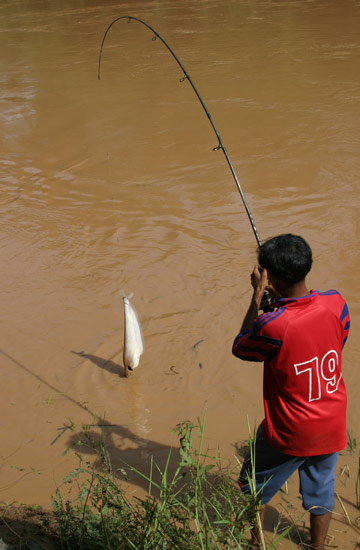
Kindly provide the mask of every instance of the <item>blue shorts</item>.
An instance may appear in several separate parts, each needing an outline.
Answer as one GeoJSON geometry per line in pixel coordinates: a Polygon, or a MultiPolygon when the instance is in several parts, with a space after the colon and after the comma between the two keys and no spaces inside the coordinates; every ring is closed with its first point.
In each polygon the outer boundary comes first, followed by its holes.
{"type": "MultiPolygon", "coordinates": [[[[257,433],[253,454],[255,462],[255,470],[256,492],[260,491],[261,503],[266,505],[295,471],[299,470],[300,490],[304,508],[315,515],[322,515],[332,510],[335,506],[334,495],[335,472],[338,453],[306,457],[286,455],[270,446],[266,441],[259,426],[257,433]]],[[[248,478],[252,479],[251,455],[249,451],[245,459],[239,478],[239,484],[244,493],[251,494],[248,478]]]]}

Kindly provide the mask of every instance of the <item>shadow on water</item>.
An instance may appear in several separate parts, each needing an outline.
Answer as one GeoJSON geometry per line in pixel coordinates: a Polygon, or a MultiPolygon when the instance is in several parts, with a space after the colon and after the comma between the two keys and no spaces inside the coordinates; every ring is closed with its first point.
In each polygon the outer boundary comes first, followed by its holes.
{"type": "Polygon", "coordinates": [[[116,374],[125,379],[124,369],[123,365],[116,363],[110,359],[106,359],[90,354],[86,354],[84,351],[78,352],[71,350],[71,354],[72,353],[89,360],[97,366],[102,369],[107,371],[112,374],[116,374]]]}
{"type": "Polygon", "coordinates": [[[143,492],[148,492],[149,482],[142,476],[149,476],[152,469],[152,479],[158,484],[161,480],[161,474],[167,466],[170,480],[180,460],[178,449],[158,442],[140,437],[128,429],[122,426],[101,424],[100,418],[97,426],[88,426],[83,430],[73,434],[69,437],[66,443],[69,448],[78,453],[84,458],[93,457],[92,465],[98,472],[104,468],[104,451],[106,450],[113,472],[121,480],[125,480],[134,486],[139,487],[143,492]],[[152,461],[157,466],[152,468],[152,461]]]}
{"type": "MultiPolygon", "coordinates": [[[[164,468],[170,452],[171,456],[169,467],[171,472],[178,463],[178,452],[171,447],[152,440],[146,439],[134,433],[129,429],[118,424],[112,424],[110,420],[97,415],[86,406],[68,394],[63,392],[6,352],[0,349],[0,353],[18,367],[56,393],[60,393],[65,399],[91,415],[93,424],[87,424],[85,428],[71,435],[67,442],[67,446],[85,456],[89,455],[95,457],[94,467],[99,469],[102,467],[99,449],[101,445],[105,445],[111,461],[115,470],[125,465],[140,464],[139,471],[144,474],[148,474],[152,457],[160,469],[164,468]]],[[[116,363],[86,354],[76,353],[95,361],[100,368],[115,369],[119,373],[119,367],[116,363]]],[[[59,428],[57,436],[49,443],[53,445],[68,432],[75,430],[75,426],[69,424],[59,428]]],[[[131,476],[130,482],[139,486],[147,491],[148,487],[146,480],[137,475],[131,476]]]]}

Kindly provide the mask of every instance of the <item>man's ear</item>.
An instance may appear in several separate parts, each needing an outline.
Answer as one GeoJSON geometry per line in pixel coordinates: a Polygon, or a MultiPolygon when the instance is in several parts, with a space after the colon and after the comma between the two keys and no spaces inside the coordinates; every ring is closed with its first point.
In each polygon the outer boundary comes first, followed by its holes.
{"type": "Polygon", "coordinates": [[[268,274],[268,278],[269,284],[272,284],[270,285],[275,286],[277,279],[277,277],[273,275],[269,270],[267,273],[268,274]]]}
{"type": "Polygon", "coordinates": [[[281,294],[281,290],[282,286],[281,281],[276,275],[274,275],[268,271],[268,279],[269,283],[273,288],[276,293],[280,296],[281,294]]]}

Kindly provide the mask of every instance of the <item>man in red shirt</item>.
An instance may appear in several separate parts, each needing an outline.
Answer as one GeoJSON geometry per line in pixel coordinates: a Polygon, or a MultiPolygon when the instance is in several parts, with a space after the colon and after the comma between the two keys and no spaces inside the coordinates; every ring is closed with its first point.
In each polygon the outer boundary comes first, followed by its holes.
{"type": "MultiPolygon", "coordinates": [[[[347,337],[350,325],[348,308],[340,294],[334,290],[323,292],[307,290],[305,278],[312,266],[312,252],[305,240],[295,235],[285,234],[268,240],[258,250],[259,266],[255,267],[251,275],[253,294],[251,302],[240,331],[233,344],[233,353],[242,360],[264,362],[263,388],[265,417],[259,428],[254,446],[256,491],[261,491],[261,502],[265,505],[295,471],[299,470],[300,486],[304,508],[310,510],[311,550],[323,550],[334,502],[334,487],[337,452],[343,449],[347,444],[346,423],[346,391],[341,369],[341,352],[347,337]],[[269,290],[275,300],[274,311],[259,315],[260,304],[265,290],[269,290]]],[[[245,459],[240,478],[240,483],[244,492],[250,492],[249,480],[252,476],[251,452],[245,459]]],[[[258,529],[253,529],[253,542],[259,542],[258,529]]]]}

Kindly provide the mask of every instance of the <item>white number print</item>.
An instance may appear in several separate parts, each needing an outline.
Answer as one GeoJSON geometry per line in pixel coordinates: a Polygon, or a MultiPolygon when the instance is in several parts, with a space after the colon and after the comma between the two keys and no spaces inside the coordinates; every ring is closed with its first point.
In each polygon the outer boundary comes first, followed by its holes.
{"type": "Polygon", "coordinates": [[[331,350],[326,353],[322,359],[321,366],[321,374],[323,379],[327,381],[326,390],[329,394],[337,391],[342,374],[337,378],[336,368],[338,365],[338,355],[335,350],[331,350]]]}
{"type": "Polygon", "coordinates": [[[302,363],[294,364],[296,375],[308,373],[309,387],[309,391],[308,400],[309,402],[321,399],[321,378],[326,382],[326,393],[333,393],[337,391],[342,375],[338,373],[336,368],[338,365],[338,353],[334,350],[329,350],[322,358],[320,368],[319,367],[319,359],[317,356],[309,360],[302,363]]]}

